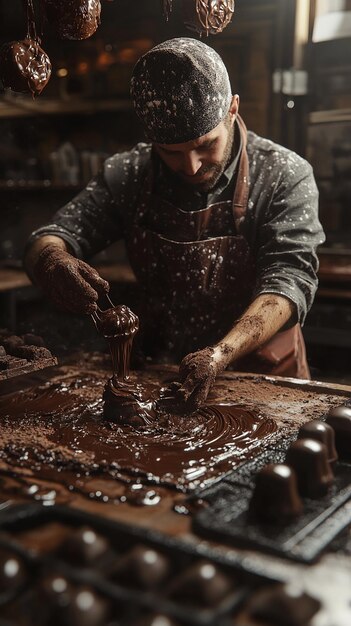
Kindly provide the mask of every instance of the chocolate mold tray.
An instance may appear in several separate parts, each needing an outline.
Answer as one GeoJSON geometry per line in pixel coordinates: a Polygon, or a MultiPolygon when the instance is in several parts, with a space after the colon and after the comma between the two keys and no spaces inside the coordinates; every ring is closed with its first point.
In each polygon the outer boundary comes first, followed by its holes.
{"type": "Polygon", "coordinates": [[[335,468],[335,482],[327,495],[318,499],[302,498],[304,507],[302,515],[296,520],[285,526],[276,524],[256,522],[248,518],[248,509],[253,491],[256,473],[268,463],[283,463],[285,459],[285,449],[291,441],[282,443],[279,450],[267,449],[254,460],[242,465],[225,478],[220,484],[201,492],[201,498],[209,502],[209,506],[198,512],[193,519],[193,530],[200,535],[234,545],[243,546],[308,563],[316,560],[321,553],[351,522],[351,464],[338,462],[335,468]]]}
{"type": "Polygon", "coordinates": [[[0,330],[0,381],[8,379],[52,366],[57,365],[58,361],[44,345],[42,338],[40,336],[29,333],[19,336],[13,335],[8,331],[4,330],[0,330]]]}
{"type": "MultiPolygon", "coordinates": [[[[250,591],[257,583],[256,577],[246,572],[239,559],[236,563],[222,557],[212,558],[211,549],[202,546],[193,546],[151,530],[135,527],[131,527],[97,516],[61,506],[46,507],[35,505],[20,505],[0,511],[0,548],[12,551],[26,563],[34,581],[45,572],[54,572],[63,577],[76,586],[87,586],[114,605],[122,607],[127,617],[119,624],[126,626],[133,623],[134,616],[127,616],[131,606],[140,617],[146,612],[163,614],[180,624],[199,626],[219,626],[220,622],[226,615],[234,614],[246,599],[250,591]],[[68,526],[70,530],[86,528],[92,529],[106,540],[113,555],[96,563],[84,565],[71,563],[61,548],[47,552],[34,551],[21,543],[21,534],[32,529],[42,529],[52,522],[68,526]],[[149,589],[140,585],[136,586],[121,578],[119,563],[123,563],[136,546],[144,547],[168,562],[169,570],[161,584],[149,589]],[[205,599],[192,602],[186,594],[190,584],[183,583],[194,568],[208,567],[210,574],[214,566],[221,579],[225,578],[226,592],[214,602],[207,605],[205,599]]],[[[10,598],[4,598],[3,606],[7,606],[10,598]]],[[[20,602],[17,594],[16,602],[20,602]]]]}

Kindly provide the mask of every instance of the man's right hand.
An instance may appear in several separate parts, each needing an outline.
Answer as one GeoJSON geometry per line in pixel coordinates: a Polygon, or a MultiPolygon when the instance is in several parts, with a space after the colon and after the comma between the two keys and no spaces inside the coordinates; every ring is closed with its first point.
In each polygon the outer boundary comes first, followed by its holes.
{"type": "Polygon", "coordinates": [[[96,310],[98,298],[109,291],[109,283],[101,278],[97,271],[86,263],[76,258],[61,247],[49,244],[41,250],[32,269],[32,276],[35,282],[58,308],[80,314],[90,314],[96,310]]]}

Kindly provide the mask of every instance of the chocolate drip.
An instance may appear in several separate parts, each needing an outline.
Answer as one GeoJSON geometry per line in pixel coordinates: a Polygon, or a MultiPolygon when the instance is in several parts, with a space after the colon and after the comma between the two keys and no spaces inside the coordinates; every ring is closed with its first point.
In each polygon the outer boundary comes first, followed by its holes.
{"type": "Polygon", "coordinates": [[[235,9],[235,0],[197,0],[191,2],[188,0],[183,0],[183,16],[186,27],[199,34],[217,34],[223,31],[226,26],[230,23],[235,9]]]}
{"type": "Polygon", "coordinates": [[[93,316],[97,328],[108,341],[112,362],[113,375],[106,385],[103,396],[104,402],[104,413],[105,417],[114,421],[135,426],[143,425],[148,416],[148,412],[144,410],[150,408],[149,403],[143,404],[144,391],[140,385],[135,385],[129,381],[130,367],[130,361],[133,339],[139,327],[139,319],[126,305],[120,305],[103,311],[99,310],[93,316]]]}
{"type": "Polygon", "coordinates": [[[130,357],[134,335],[138,332],[139,324],[138,318],[126,305],[120,305],[103,311],[99,310],[94,316],[96,327],[107,340],[109,345],[111,355],[113,371],[113,382],[115,387],[129,379],[130,363],[130,357]]]}

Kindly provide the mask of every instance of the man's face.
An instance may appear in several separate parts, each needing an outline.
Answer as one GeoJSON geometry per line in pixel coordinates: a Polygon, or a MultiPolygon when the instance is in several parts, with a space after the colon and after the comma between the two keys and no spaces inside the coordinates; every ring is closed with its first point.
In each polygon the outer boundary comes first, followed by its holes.
{"type": "Polygon", "coordinates": [[[207,134],[195,140],[179,144],[154,144],[154,148],[162,160],[170,170],[176,174],[185,184],[190,185],[200,191],[207,191],[214,187],[225,169],[230,158],[232,149],[234,132],[233,127],[233,119],[228,117],[215,128],[207,134]]]}

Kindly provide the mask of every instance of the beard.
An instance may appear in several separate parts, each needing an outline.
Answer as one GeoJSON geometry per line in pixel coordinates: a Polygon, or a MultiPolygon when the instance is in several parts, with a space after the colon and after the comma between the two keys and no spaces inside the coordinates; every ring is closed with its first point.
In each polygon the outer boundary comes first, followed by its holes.
{"type": "Polygon", "coordinates": [[[228,135],[227,142],[225,147],[222,161],[218,163],[203,165],[194,177],[194,181],[198,175],[200,177],[209,172],[212,174],[207,180],[201,183],[190,183],[182,178],[180,174],[176,175],[182,179],[183,183],[195,190],[202,192],[206,192],[214,188],[225,170],[226,169],[232,155],[234,140],[234,124],[232,127],[229,122],[226,125],[228,129],[228,135]]]}

